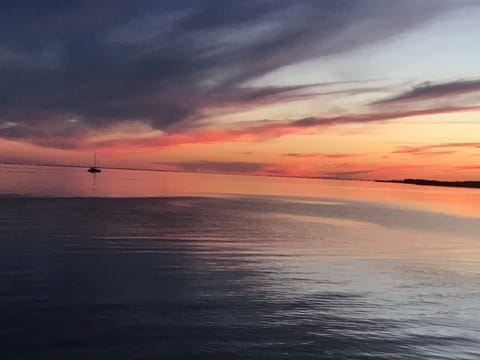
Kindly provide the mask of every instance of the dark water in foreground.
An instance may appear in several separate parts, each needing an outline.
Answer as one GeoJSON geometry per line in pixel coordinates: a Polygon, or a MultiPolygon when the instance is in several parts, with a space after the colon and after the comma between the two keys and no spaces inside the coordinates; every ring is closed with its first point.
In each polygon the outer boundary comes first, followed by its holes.
{"type": "MultiPolygon", "coordinates": [[[[265,189],[279,189],[290,196],[278,196],[254,186],[257,177],[222,186],[229,190],[206,196],[212,189],[196,189],[204,195],[168,193],[160,197],[135,197],[135,191],[144,191],[147,181],[151,187],[172,175],[145,174],[137,181],[134,174],[108,174],[101,180],[117,186],[109,198],[92,198],[81,182],[58,192],[65,197],[50,197],[58,177],[67,177],[70,170],[58,171],[52,186],[47,180],[50,170],[41,169],[28,174],[28,179],[37,179],[36,187],[24,185],[22,175],[15,172],[0,180],[0,191],[9,196],[0,197],[0,354],[2,359],[280,359],[480,359],[480,212],[475,202],[479,192],[435,189],[429,194],[415,188],[347,182],[304,182],[259,178],[265,189]],[[231,196],[236,185],[241,191],[231,196]]],[[[100,182],[94,193],[104,197],[108,187],[100,182]]],[[[218,189],[223,182],[235,180],[212,176],[218,189]]]]}

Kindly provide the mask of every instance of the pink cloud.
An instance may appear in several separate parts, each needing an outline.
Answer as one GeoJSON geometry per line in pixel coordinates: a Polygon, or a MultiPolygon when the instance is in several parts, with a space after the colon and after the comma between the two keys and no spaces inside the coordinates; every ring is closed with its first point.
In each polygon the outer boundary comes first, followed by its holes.
{"type": "Polygon", "coordinates": [[[246,127],[238,129],[227,129],[217,130],[207,129],[185,132],[181,132],[137,138],[114,140],[102,140],[89,144],[93,147],[132,147],[137,148],[166,147],[187,144],[204,144],[238,142],[250,142],[261,141],[291,135],[317,131],[322,128],[351,123],[365,123],[383,121],[411,117],[460,112],[480,109],[480,105],[470,107],[446,107],[430,109],[367,113],[322,117],[311,117],[294,120],[280,120],[276,121],[268,120],[252,122],[246,127]]]}

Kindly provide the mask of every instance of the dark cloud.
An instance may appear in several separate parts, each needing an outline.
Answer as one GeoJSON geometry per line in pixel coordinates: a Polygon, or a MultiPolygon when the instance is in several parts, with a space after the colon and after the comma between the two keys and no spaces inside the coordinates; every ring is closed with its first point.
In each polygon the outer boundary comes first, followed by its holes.
{"type": "Polygon", "coordinates": [[[298,127],[310,127],[326,125],[335,125],[347,123],[360,123],[380,121],[405,118],[408,117],[442,114],[480,109],[480,106],[473,106],[457,107],[454,106],[450,107],[438,107],[432,108],[394,111],[381,112],[383,111],[359,114],[351,114],[329,117],[308,117],[294,121],[291,125],[298,127]]]}
{"type": "Polygon", "coordinates": [[[343,171],[338,171],[328,172],[324,174],[324,177],[331,178],[339,178],[352,179],[357,178],[362,175],[375,171],[374,169],[366,169],[364,170],[343,171]]]}
{"type": "Polygon", "coordinates": [[[271,101],[304,87],[266,88],[244,88],[246,82],[284,66],[318,56],[335,54],[387,39],[419,25],[452,6],[458,6],[458,2],[426,0],[419,2],[399,2],[375,0],[350,1],[304,0],[251,1],[123,0],[43,0],[5,0],[0,3],[0,121],[1,137],[32,139],[41,137],[50,147],[60,141],[62,147],[69,138],[64,133],[81,136],[93,131],[129,121],[141,121],[155,128],[170,132],[189,127],[202,117],[202,109],[241,103],[247,105],[269,97],[271,101]],[[6,129],[4,123],[13,124],[6,129]]]}
{"type": "Polygon", "coordinates": [[[359,156],[359,154],[345,153],[337,153],[333,154],[323,153],[287,153],[283,154],[284,157],[297,158],[314,158],[333,159],[348,158],[350,157],[359,156]]]}
{"type": "Polygon", "coordinates": [[[427,145],[419,146],[400,146],[395,150],[391,153],[398,154],[424,155],[441,155],[453,153],[456,151],[452,149],[469,148],[480,148],[480,142],[460,142],[456,143],[444,143],[427,145]]]}
{"type": "Polygon", "coordinates": [[[415,151],[409,152],[409,154],[417,156],[432,156],[447,155],[451,154],[456,153],[456,151],[450,150],[436,150],[438,151],[432,150],[425,150],[421,151],[415,151]]]}
{"type": "Polygon", "coordinates": [[[261,171],[270,166],[270,164],[249,162],[226,162],[204,161],[194,161],[192,162],[186,162],[170,163],[166,164],[162,163],[161,165],[165,165],[174,166],[179,169],[183,171],[200,172],[212,172],[219,173],[248,174],[255,173],[261,171]]]}
{"type": "Polygon", "coordinates": [[[428,100],[442,98],[448,99],[450,97],[475,92],[480,92],[480,80],[460,80],[456,81],[436,84],[428,82],[415,87],[412,89],[393,97],[375,102],[375,104],[389,104],[399,102],[407,102],[428,100]]]}

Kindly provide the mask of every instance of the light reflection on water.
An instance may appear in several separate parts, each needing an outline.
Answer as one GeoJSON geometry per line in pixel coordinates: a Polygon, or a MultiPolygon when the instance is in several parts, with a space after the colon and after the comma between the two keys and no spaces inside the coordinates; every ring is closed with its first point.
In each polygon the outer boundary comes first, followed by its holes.
{"type": "MultiPolygon", "coordinates": [[[[0,346],[6,359],[120,359],[193,358],[216,359],[232,358],[419,359],[478,359],[480,338],[480,219],[473,210],[455,215],[452,188],[434,193],[448,204],[438,210],[435,201],[418,198],[412,208],[409,201],[395,205],[396,196],[402,199],[403,189],[367,190],[378,185],[359,183],[356,198],[352,189],[356,183],[320,182],[295,190],[296,180],[252,178],[238,180],[236,192],[232,184],[217,188],[238,195],[213,197],[185,196],[154,198],[81,198],[92,194],[78,184],[61,186],[59,195],[80,196],[67,198],[5,197],[0,199],[0,346]],[[278,197],[252,190],[256,179],[290,191],[286,194],[309,197],[278,197]],[[385,198],[369,198],[374,194],[394,194],[385,198]],[[251,180],[251,188],[239,186],[251,180]],[[336,197],[329,190],[336,187],[336,197]]],[[[95,189],[103,195],[131,195],[145,191],[139,184],[146,182],[155,183],[161,176],[154,174],[152,179],[128,180],[134,184],[130,193],[123,187],[126,180],[120,176],[119,185],[111,191],[102,185],[95,189]]],[[[48,195],[59,182],[42,173],[29,195],[48,195]]],[[[10,193],[27,193],[28,184],[19,179],[17,188],[8,187],[10,193]]],[[[200,191],[213,192],[213,180],[200,191]]]]}
{"type": "MultiPolygon", "coordinates": [[[[403,184],[379,183],[364,181],[347,181],[251,176],[163,172],[113,170],[107,169],[100,174],[89,174],[86,169],[12,165],[0,165],[0,195],[45,196],[92,197],[143,197],[203,195],[217,196],[228,195],[264,195],[305,197],[302,201],[325,202],[335,202],[341,199],[358,199],[372,201],[379,201],[383,204],[401,205],[426,210],[480,217],[480,189],[474,189],[419,186],[403,184]]],[[[287,197],[282,200],[289,201],[287,197]]]]}

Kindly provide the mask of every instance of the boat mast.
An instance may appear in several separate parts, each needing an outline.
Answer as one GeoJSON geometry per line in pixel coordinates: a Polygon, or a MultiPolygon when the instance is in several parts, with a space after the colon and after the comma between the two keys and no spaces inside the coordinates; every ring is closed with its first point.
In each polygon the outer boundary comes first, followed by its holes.
{"type": "Polygon", "coordinates": [[[94,167],[98,166],[96,164],[96,151],[94,154],[94,167]]]}

